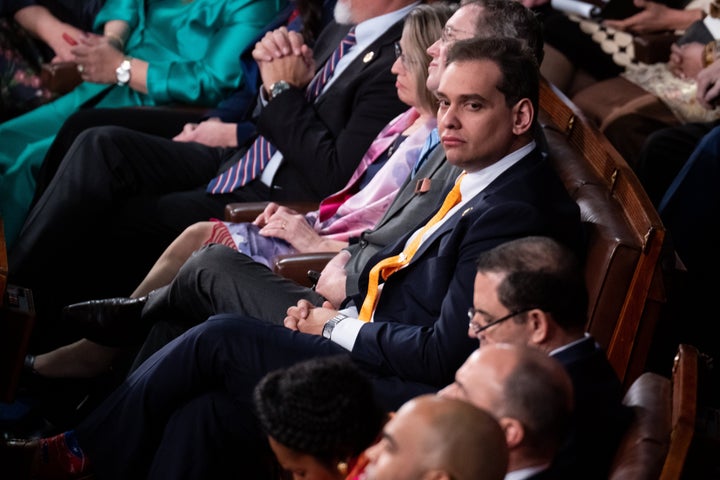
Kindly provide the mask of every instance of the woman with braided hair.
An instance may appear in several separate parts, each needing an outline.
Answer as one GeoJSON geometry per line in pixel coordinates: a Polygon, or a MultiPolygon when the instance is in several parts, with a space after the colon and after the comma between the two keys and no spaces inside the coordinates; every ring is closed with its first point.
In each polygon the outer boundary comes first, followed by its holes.
{"type": "Polygon", "coordinates": [[[273,372],[265,376],[256,387],[254,393],[254,402],[256,414],[279,464],[293,479],[316,480],[340,480],[354,477],[350,471],[359,469],[358,458],[365,448],[375,442],[388,416],[374,400],[372,384],[358,368],[345,356],[313,359],[273,372]]]}

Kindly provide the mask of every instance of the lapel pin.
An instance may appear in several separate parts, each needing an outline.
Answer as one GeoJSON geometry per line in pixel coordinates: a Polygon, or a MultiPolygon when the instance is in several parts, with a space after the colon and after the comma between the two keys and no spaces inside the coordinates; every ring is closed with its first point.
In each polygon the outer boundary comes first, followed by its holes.
{"type": "Polygon", "coordinates": [[[371,51],[367,53],[366,53],[363,58],[363,63],[369,63],[374,57],[374,53],[375,52],[371,51]]]}
{"type": "Polygon", "coordinates": [[[473,210],[473,207],[469,207],[463,211],[461,215],[462,216],[464,216],[472,210],[473,210]]]}
{"type": "Polygon", "coordinates": [[[416,182],[414,193],[418,194],[420,193],[424,193],[430,190],[431,184],[431,179],[429,178],[422,178],[416,182]]]}

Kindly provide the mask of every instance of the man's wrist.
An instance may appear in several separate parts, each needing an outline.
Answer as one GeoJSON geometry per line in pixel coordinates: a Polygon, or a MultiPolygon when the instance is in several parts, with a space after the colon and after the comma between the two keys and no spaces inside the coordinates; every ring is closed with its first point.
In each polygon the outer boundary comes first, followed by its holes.
{"type": "Polygon", "coordinates": [[[290,89],[290,85],[287,81],[283,80],[279,80],[271,84],[268,88],[266,92],[267,101],[271,101],[282,93],[290,89]]]}
{"type": "Polygon", "coordinates": [[[344,314],[339,313],[326,322],[323,327],[322,332],[322,336],[331,340],[332,332],[337,325],[349,316],[344,314]]]}

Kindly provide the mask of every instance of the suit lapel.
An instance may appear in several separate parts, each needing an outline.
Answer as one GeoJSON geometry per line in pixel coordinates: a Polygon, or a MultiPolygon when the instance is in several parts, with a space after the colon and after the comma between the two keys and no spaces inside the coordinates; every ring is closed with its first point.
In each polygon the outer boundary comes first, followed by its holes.
{"type": "Polygon", "coordinates": [[[454,229],[457,224],[465,215],[469,214],[476,208],[482,208],[481,205],[489,195],[501,188],[506,183],[519,175],[524,175],[531,166],[536,164],[539,156],[537,148],[531,152],[501,174],[494,180],[482,191],[470,200],[458,211],[453,214],[453,216],[446,221],[429,237],[419,247],[410,263],[411,264],[423,255],[430,245],[434,243],[437,238],[443,235],[448,231],[454,229]]]}
{"type": "Polygon", "coordinates": [[[333,21],[324,28],[316,43],[314,51],[314,57],[316,65],[316,73],[323,67],[325,63],[330,57],[350,29],[352,25],[340,25],[333,21]]]}
{"type": "MultiPolygon", "coordinates": [[[[416,176],[412,180],[409,176],[400,188],[397,196],[386,213],[381,220],[376,226],[376,229],[401,210],[418,194],[415,191],[415,185],[418,180],[424,178],[432,178],[439,168],[444,164],[445,160],[444,150],[438,144],[429,155],[424,165],[422,165],[416,176]]],[[[437,182],[434,185],[431,181],[431,188],[445,188],[437,182]]]]}
{"type": "MultiPolygon", "coordinates": [[[[391,46],[393,42],[398,40],[402,32],[403,21],[399,21],[394,24],[369,46],[359,53],[349,65],[340,73],[339,77],[333,80],[333,85],[339,84],[346,78],[355,79],[359,78],[360,72],[379,58],[382,48],[392,52],[391,46]]],[[[338,26],[343,27],[343,31],[338,36],[334,44],[330,45],[329,51],[323,51],[320,57],[320,51],[316,58],[316,62],[318,70],[323,67],[324,63],[328,59],[349,29],[349,26],[338,26]]],[[[323,91],[316,101],[316,105],[321,104],[326,97],[327,92],[323,91]]]]}

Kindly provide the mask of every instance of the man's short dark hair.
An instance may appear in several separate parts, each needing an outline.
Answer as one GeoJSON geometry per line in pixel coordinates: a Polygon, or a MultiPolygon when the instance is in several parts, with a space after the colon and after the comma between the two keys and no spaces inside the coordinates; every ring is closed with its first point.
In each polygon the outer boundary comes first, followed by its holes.
{"type": "Polygon", "coordinates": [[[523,98],[529,98],[536,113],[538,109],[539,89],[539,69],[534,54],[518,39],[503,37],[483,39],[477,38],[456,41],[449,50],[447,60],[448,65],[455,62],[489,60],[496,64],[501,72],[502,78],[497,87],[500,92],[504,94],[507,106],[511,108],[523,98]]]}
{"type": "Polygon", "coordinates": [[[479,255],[477,263],[477,271],[481,273],[486,272],[506,273],[505,277],[498,287],[498,297],[501,303],[512,312],[535,307],[552,314],[553,319],[561,328],[571,331],[584,330],[587,321],[588,299],[583,270],[575,254],[569,249],[549,237],[529,236],[504,243],[479,255]]]}
{"type": "Polygon", "coordinates": [[[516,0],[469,0],[461,2],[461,6],[476,5],[483,9],[483,14],[479,17],[476,26],[476,37],[481,38],[498,37],[515,38],[523,42],[534,52],[538,65],[542,62],[544,54],[544,43],[542,31],[542,25],[535,12],[526,7],[516,0]]]}

